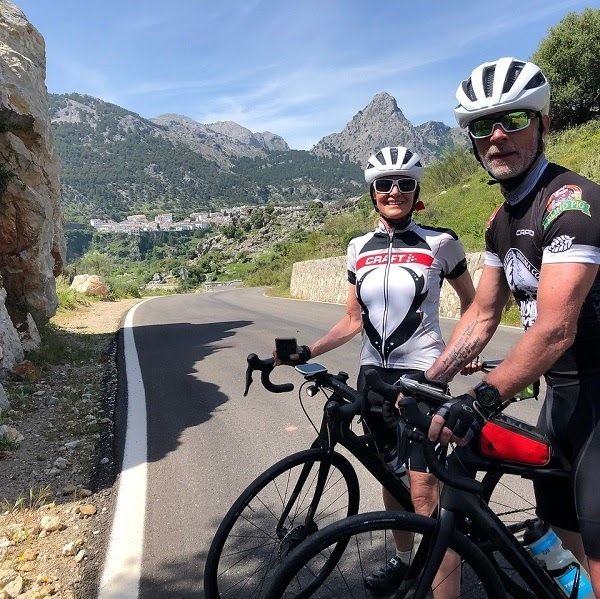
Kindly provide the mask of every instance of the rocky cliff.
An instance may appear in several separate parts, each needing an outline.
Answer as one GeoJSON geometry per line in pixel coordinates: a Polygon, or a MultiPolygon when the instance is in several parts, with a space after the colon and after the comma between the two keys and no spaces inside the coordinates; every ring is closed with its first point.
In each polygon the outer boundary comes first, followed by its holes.
{"type": "Polygon", "coordinates": [[[341,132],[328,135],[319,141],[311,151],[319,155],[349,160],[364,167],[368,158],[375,150],[386,146],[403,145],[420,153],[425,162],[441,155],[443,151],[462,144],[463,137],[456,134],[455,130],[441,122],[431,121],[415,127],[406,118],[391,95],[384,92],[376,95],[370,103],[356,114],[341,132]]]}
{"type": "Polygon", "coordinates": [[[47,92],[45,85],[45,45],[42,36],[27,20],[23,13],[7,0],[0,0],[0,273],[3,287],[0,292],[0,370],[10,369],[23,356],[23,348],[32,349],[38,339],[36,327],[54,315],[58,303],[55,288],[55,277],[63,270],[64,244],[60,201],[59,168],[55,153],[49,119],[47,92]]]}

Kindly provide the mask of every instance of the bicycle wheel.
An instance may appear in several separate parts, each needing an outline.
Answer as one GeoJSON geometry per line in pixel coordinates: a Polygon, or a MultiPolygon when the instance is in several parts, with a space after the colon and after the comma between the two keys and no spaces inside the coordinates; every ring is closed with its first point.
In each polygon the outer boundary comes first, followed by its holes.
{"type": "Polygon", "coordinates": [[[335,452],[330,457],[322,449],[312,448],[287,457],[271,467],[250,484],[225,515],[216,533],[208,553],[204,573],[204,591],[207,599],[228,598],[262,598],[265,581],[279,561],[308,536],[329,524],[358,512],[359,502],[359,485],[355,470],[346,458],[335,452]],[[320,471],[324,486],[312,518],[308,517],[317,489],[320,471]]]}
{"type": "MultiPolygon", "coordinates": [[[[265,591],[265,599],[296,598],[332,599],[342,597],[350,599],[373,597],[365,586],[364,578],[386,564],[396,552],[392,534],[397,531],[415,533],[415,547],[410,566],[402,582],[389,593],[387,597],[419,599],[440,596],[442,588],[436,578],[436,588],[427,588],[418,598],[415,593],[422,571],[428,561],[429,543],[437,533],[437,520],[405,512],[374,512],[354,516],[331,525],[308,539],[286,558],[273,575],[265,591]],[[339,551],[341,545],[346,548],[341,556],[339,551]]],[[[505,593],[497,573],[481,551],[463,535],[454,530],[449,547],[460,556],[460,561],[445,578],[445,584],[451,583],[452,571],[458,584],[460,575],[460,589],[456,593],[456,597],[504,599],[505,593]]],[[[452,596],[446,587],[444,597],[452,596]]]]}

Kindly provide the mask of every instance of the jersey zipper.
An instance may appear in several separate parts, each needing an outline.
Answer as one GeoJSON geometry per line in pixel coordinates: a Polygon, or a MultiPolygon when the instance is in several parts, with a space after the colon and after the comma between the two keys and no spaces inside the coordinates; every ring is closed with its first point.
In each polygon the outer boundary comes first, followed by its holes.
{"type": "Polygon", "coordinates": [[[385,348],[387,333],[387,321],[389,302],[389,273],[391,262],[392,250],[393,246],[394,230],[390,233],[388,230],[388,246],[387,261],[384,276],[384,310],[382,328],[382,344],[381,348],[382,356],[382,363],[384,368],[388,368],[388,361],[385,355],[385,348]]]}

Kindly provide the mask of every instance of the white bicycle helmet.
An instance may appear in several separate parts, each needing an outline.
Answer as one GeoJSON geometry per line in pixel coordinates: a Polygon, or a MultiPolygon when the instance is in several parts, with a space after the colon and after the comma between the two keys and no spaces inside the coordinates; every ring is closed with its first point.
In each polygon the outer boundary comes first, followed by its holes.
{"type": "Polygon", "coordinates": [[[533,110],[547,116],[549,111],[550,97],[550,85],[538,66],[530,62],[524,62],[511,57],[504,57],[494,61],[484,63],[474,69],[470,77],[460,84],[455,95],[459,105],[453,110],[459,126],[464,128],[472,121],[493,113],[514,110],[533,110]]]}
{"type": "Polygon", "coordinates": [[[405,176],[414,178],[417,182],[421,181],[423,170],[419,155],[402,146],[395,147],[385,147],[369,158],[367,166],[364,172],[365,180],[369,185],[376,179],[391,176],[405,176]]]}

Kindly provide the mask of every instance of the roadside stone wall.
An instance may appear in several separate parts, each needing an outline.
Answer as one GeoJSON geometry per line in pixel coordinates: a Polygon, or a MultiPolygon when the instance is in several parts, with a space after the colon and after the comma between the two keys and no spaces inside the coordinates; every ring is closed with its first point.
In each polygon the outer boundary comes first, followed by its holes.
{"type": "Polygon", "coordinates": [[[293,263],[290,286],[290,293],[292,297],[313,301],[336,303],[345,303],[347,296],[347,265],[345,256],[334,257],[293,263]]]}
{"type": "MultiPolygon", "coordinates": [[[[347,277],[346,256],[299,262],[293,265],[290,287],[290,294],[294,297],[308,300],[335,303],[345,303],[347,294],[347,277]]],[[[460,315],[460,306],[458,297],[450,285],[444,281],[440,298],[440,316],[458,318],[460,315]]],[[[483,268],[484,258],[484,253],[471,253],[466,255],[468,268],[476,287],[479,282],[483,268]]]]}

